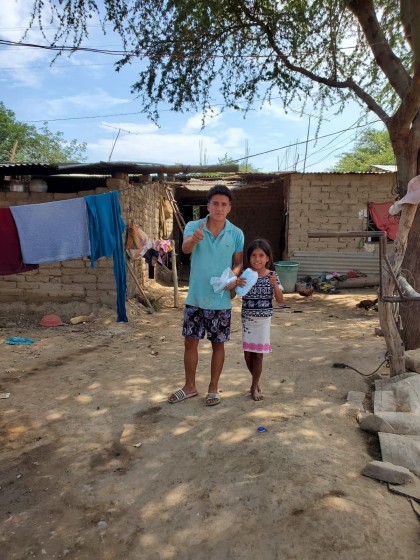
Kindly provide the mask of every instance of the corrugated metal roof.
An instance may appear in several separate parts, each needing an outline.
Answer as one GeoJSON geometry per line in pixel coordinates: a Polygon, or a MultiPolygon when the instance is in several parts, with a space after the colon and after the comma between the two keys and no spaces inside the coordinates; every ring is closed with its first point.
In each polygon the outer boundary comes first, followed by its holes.
{"type": "MultiPolygon", "coordinates": [[[[374,253],[362,252],[323,252],[295,251],[289,260],[299,262],[298,275],[299,279],[305,276],[317,276],[325,272],[333,272],[346,273],[352,270],[359,270],[367,275],[379,274],[379,247],[375,246],[376,251],[374,253]]],[[[394,251],[388,246],[387,251],[388,256],[394,251]]]]}
{"type": "Polygon", "coordinates": [[[0,170],[5,172],[3,174],[26,174],[28,169],[38,169],[40,172],[53,170],[54,172],[57,168],[57,165],[51,164],[33,163],[25,162],[27,163],[17,162],[0,162],[0,170]]]}
{"type": "Polygon", "coordinates": [[[371,166],[370,167],[370,171],[377,172],[387,172],[396,173],[397,171],[397,166],[395,165],[373,165],[371,166]]]}
{"type": "MultiPolygon", "coordinates": [[[[34,162],[0,162],[0,173],[7,175],[46,175],[67,173],[102,174],[110,174],[118,171],[133,174],[151,174],[155,173],[182,174],[186,175],[196,173],[202,174],[215,172],[228,173],[238,173],[238,164],[226,165],[222,164],[201,166],[197,165],[167,165],[159,163],[119,161],[113,162],[105,162],[101,161],[90,163],[68,163],[46,164],[34,162]]],[[[396,171],[392,169],[381,169],[380,171],[358,172],[343,172],[327,171],[304,173],[293,171],[286,171],[250,173],[240,173],[245,177],[269,177],[299,175],[354,175],[379,174],[396,171]]],[[[375,166],[380,167],[394,167],[392,166],[375,166]]]]}
{"type": "Polygon", "coordinates": [[[7,175],[36,175],[67,174],[111,174],[114,172],[121,172],[131,174],[152,174],[165,173],[173,175],[183,173],[209,173],[213,172],[226,173],[237,172],[238,166],[234,164],[224,165],[224,164],[200,166],[198,165],[166,165],[158,163],[136,162],[105,162],[102,161],[93,163],[64,163],[50,164],[32,163],[4,162],[0,163],[0,173],[7,175]]]}
{"type": "Polygon", "coordinates": [[[230,189],[233,189],[244,184],[245,183],[236,177],[231,179],[227,177],[214,177],[205,180],[196,178],[191,178],[186,182],[176,187],[177,192],[180,190],[197,191],[205,193],[216,184],[221,184],[226,186],[230,189]]]}

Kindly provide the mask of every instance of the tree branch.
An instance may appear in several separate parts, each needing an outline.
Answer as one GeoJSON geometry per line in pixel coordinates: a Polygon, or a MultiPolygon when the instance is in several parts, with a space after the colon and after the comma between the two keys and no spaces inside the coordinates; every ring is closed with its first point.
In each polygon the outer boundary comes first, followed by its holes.
{"type": "Polygon", "coordinates": [[[304,68],[291,63],[288,57],[282,52],[278,46],[271,28],[259,21],[259,25],[264,28],[269,44],[277,56],[287,68],[293,72],[297,72],[305,76],[311,80],[329,87],[340,89],[349,89],[362,101],[366,104],[369,109],[373,112],[386,124],[389,118],[389,116],[379,104],[374,99],[371,95],[370,95],[354,82],[351,78],[344,81],[340,81],[316,75],[312,72],[304,68]]]}
{"type": "Polygon", "coordinates": [[[400,0],[401,12],[401,19],[406,39],[413,52],[414,58],[414,74],[420,71],[420,12],[417,0],[400,0]]]}
{"type": "Polygon", "coordinates": [[[373,3],[373,0],[346,0],[346,4],[357,19],[369,44],[377,64],[388,79],[390,84],[401,99],[405,96],[411,85],[411,79],[404,67],[400,59],[395,55],[388,42],[378,21],[373,3]]]}
{"type": "Polygon", "coordinates": [[[414,59],[413,66],[413,78],[409,88],[402,98],[400,106],[396,112],[390,119],[391,126],[399,128],[410,129],[414,120],[418,114],[418,110],[420,105],[420,10],[418,0],[400,0],[401,10],[401,19],[407,41],[412,49],[414,59]]]}
{"type": "Polygon", "coordinates": [[[420,73],[416,73],[413,77],[412,84],[410,88],[404,96],[398,109],[390,119],[391,122],[398,122],[398,127],[402,127],[404,129],[409,129],[419,111],[420,101],[420,73]]]}

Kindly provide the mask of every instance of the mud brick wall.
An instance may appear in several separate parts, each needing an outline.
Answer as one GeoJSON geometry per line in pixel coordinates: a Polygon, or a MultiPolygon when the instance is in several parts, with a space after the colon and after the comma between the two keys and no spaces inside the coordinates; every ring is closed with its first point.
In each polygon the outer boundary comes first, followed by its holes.
{"type": "MultiPolygon", "coordinates": [[[[162,229],[159,218],[159,209],[162,198],[165,198],[165,183],[154,181],[152,182],[148,181],[144,183],[131,185],[132,188],[127,188],[120,193],[120,199],[123,217],[127,224],[132,220],[148,235],[151,240],[156,240],[162,238],[162,229]]],[[[149,278],[149,273],[148,266],[143,258],[132,262],[133,267],[137,278],[142,286],[155,281],[149,278]]],[[[127,272],[127,297],[132,297],[138,290],[130,274],[127,272]]],[[[170,238],[173,233],[173,217],[166,219],[166,228],[170,238]]]]}
{"type": "MultiPolygon", "coordinates": [[[[281,239],[284,235],[285,217],[285,187],[287,179],[276,178],[266,182],[254,182],[248,186],[237,188],[232,191],[233,196],[232,209],[228,217],[234,224],[243,230],[245,237],[245,245],[244,252],[246,256],[246,250],[250,242],[257,238],[265,238],[270,242],[274,255],[274,260],[281,260],[282,256],[281,239]]],[[[247,266],[246,257],[243,264],[247,266]]]]}
{"type": "Polygon", "coordinates": [[[362,216],[367,213],[367,205],[372,202],[382,203],[396,199],[393,193],[396,181],[395,175],[390,173],[366,174],[301,174],[297,173],[291,175],[288,199],[289,214],[288,227],[288,255],[292,256],[295,251],[308,251],[355,252],[359,251],[359,238],[337,238],[309,239],[306,233],[320,231],[367,231],[367,218],[362,216]]]}
{"type": "MultiPolygon", "coordinates": [[[[102,258],[97,260],[93,270],[89,258],[84,258],[40,265],[38,270],[14,275],[0,276],[0,303],[16,301],[30,303],[52,302],[66,303],[74,301],[115,306],[116,300],[116,288],[113,270],[113,258],[102,258]]],[[[137,222],[152,239],[159,238],[159,204],[164,186],[160,183],[145,182],[144,184],[130,185],[126,175],[119,173],[119,177],[106,179],[106,187],[69,194],[56,193],[10,192],[0,192],[0,207],[7,207],[24,204],[35,204],[109,192],[113,190],[121,190],[120,197],[123,218],[126,223],[131,219],[137,222]]],[[[141,285],[149,281],[144,258],[134,264],[136,273],[141,285]]],[[[127,274],[127,294],[130,298],[138,290],[129,274],[127,274]]]]}

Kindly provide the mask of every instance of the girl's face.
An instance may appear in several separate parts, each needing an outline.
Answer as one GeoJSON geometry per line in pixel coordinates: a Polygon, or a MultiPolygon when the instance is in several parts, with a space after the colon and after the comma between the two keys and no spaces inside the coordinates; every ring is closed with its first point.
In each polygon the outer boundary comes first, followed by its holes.
{"type": "Polygon", "coordinates": [[[257,249],[254,249],[250,256],[250,264],[252,268],[253,269],[258,272],[265,269],[268,262],[269,262],[269,258],[264,251],[260,248],[255,248],[257,249]]]}

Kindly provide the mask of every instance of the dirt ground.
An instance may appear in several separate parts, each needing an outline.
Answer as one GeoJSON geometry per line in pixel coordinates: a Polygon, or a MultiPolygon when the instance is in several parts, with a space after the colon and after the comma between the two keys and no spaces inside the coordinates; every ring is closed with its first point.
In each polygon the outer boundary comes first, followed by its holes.
{"type": "MultiPolygon", "coordinates": [[[[379,314],[354,308],[357,301],[374,296],[373,290],[351,290],[332,295],[315,294],[310,302],[293,293],[286,298],[294,313],[276,311],[272,328],[273,355],[265,358],[262,385],[265,399],[257,404],[249,396],[250,377],[244,364],[240,343],[240,302],[235,300],[232,339],[229,344],[221,384],[222,404],[206,408],[203,403],[209,376],[210,346],[202,342],[198,375],[199,397],[172,405],[165,402],[169,394],[183,383],[183,343],[180,333],[185,287],[181,288],[179,309],[172,308],[172,289],[161,287],[160,311],[150,316],[139,303],[128,302],[129,324],[115,323],[115,310],[97,308],[91,321],[76,325],[68,324],[70,318],[87,312],[82,306],[64,305],[59,310],[66,326],[45,329],[37,324],[44,313],[57,313],[55,305],[25,309],[15,306],[0,308],[0,392],[10,392],[10,398],[0,400],[0,555],[2,560],[67,558],[81,560],[201,560],[214,559],[259,560],[417,560],[420,555],[419,522],[408,500],[389,491],[386,485],[359,474],[368,461],[381,458],[377,437],[361,431],[346,403],[348,390],[368,391],[372,380],[350,369],[333,369],[333,362],[343,362],[365,373],[372,373],[385,358],[384,339],[374,334],[379,314]],[[32,338],[32,345],[9,346],[2,342],[12,336],[32,338]],[[258,426],[266,426],[266,432],[257,432],[258,426]]],[[[384,365],[378,373],[388,373],[384,365]]]]}

